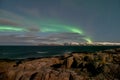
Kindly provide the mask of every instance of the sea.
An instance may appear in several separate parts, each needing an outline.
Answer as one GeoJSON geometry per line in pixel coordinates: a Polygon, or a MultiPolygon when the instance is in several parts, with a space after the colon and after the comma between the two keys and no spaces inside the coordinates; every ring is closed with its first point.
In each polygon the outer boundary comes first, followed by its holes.
{"type": "Polygon", "coordinates": [[[77,53],[86,52],[95,52],[103,50],[118,48],[120,48],[120,46],[0,46],[0,59],[23,59],[34,58],[47,57],[56,56],[63,55],[67,53],[70,54],[68,53],[79,52],[77,53]]]}

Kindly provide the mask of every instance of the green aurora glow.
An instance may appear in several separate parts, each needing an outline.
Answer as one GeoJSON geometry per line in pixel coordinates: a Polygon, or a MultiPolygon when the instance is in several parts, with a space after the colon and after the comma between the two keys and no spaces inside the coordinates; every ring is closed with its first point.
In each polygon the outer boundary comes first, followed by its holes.
{"type": "Polygon", "coordinates": [[[77,28],[73,26],[59,25],[54,25],[48,24],[46,25],[42,25],[41,30],[41,32],[66,32],[77,33],[83,35],[84,34],[82,30],[77,28]]]}
{"type": "MultiPolygon", "coordinates": [[[[50,32],[55,33],[53,32],[57,33],[55,32],[61,33],[68,32],[72,33],[76,33],[83,36],[85,36],[87,37],[81,38],[84,40],[88,42],[88,43],[92,43],[92,40],[88,37],[84,34],[84,31],[78,28],[77,28],[74,26],[60,25],[46,24],[48,25],[41,25],[39,33],[40,32],[50,32]]],[[[15,31],[18,32],[16,31],[21,32],[30,32],[30,30],[26,28],[24,28],[13,26],[0,26],[0,30],[1,32],[6,31],[15,31]]]]}
{"type": "MultiPolygon", "coordinates": [[[[67,32],[74,33],[78,33],[79,35],[86,36],[84,33],[85,32],[81,29],[77,28],[74,26],[60,25],[52,25],[54,24],[50,25],[52,24],[48,24],[46,25],[42,25],[41,30],[41,32],[67,32]]],[[[85,38],[81,38],[86,41],[90,44],[93,42],[89,37],[83,37],[85,38]]]]}
{"type": "Polygon", "coordinates": [[[88,37],[84,37],[83,39],[86,40],[90,45],[93,41],[88,37]]]}
{"type": "Polygon", "coordinates": [[[28,30],[23,28],[11,26],[0,26],[0,31],[22,31],[20,32],[25,31],[26,31],[28,30]]]}

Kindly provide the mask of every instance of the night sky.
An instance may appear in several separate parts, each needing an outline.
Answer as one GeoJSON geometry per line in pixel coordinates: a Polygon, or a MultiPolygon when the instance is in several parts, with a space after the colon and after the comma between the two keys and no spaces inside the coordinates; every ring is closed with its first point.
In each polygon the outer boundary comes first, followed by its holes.
{"type": "Polygon", "coordinates": [[[109,41],[110,42],[120,42],[120,0],[0,0],[0,44],[27,44],[48,43],[54,43],[75,42],[88,42],[88,43],[105,41],[105,42],[109,41]]]}

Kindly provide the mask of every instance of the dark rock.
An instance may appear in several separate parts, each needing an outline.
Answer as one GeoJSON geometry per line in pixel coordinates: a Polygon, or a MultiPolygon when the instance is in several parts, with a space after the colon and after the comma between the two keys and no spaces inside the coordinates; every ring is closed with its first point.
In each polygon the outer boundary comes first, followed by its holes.
{"type": "Polygon", "coordinates": [[[64,56],[56,57],[52,57],[44,58],[29,60],[25,60],[14,62],[16,61],[3,61],[5,60],[0,61],[0,80],[91,80],[89,79],[96,80],[120,80],[120,49],[110,49],[112,50],[108,50],[94,53],[79,53],[65,54],[64,56]]]}
{"type": "Polygon", "coordinates": [[[33,73],[30,77],[30,80],[34,80],[36,76],[38,73],[37,72],[33,73]]]}

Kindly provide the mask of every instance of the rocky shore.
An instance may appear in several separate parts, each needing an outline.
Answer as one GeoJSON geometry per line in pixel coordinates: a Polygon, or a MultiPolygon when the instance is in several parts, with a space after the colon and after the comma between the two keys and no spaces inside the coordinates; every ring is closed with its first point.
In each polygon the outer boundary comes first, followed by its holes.
{"type": "Polygon", "coordinates": [[[101,51],[93,53],[79,53],[65,54],[62,56],[51,57],[45,58],[35,59],[31,60],[33,59],[22,60],[18,61],[0,60],[0,80],[120,80],[120,48],[116,48],[118,49],[113,49],[109,50],[101,51]]]}

